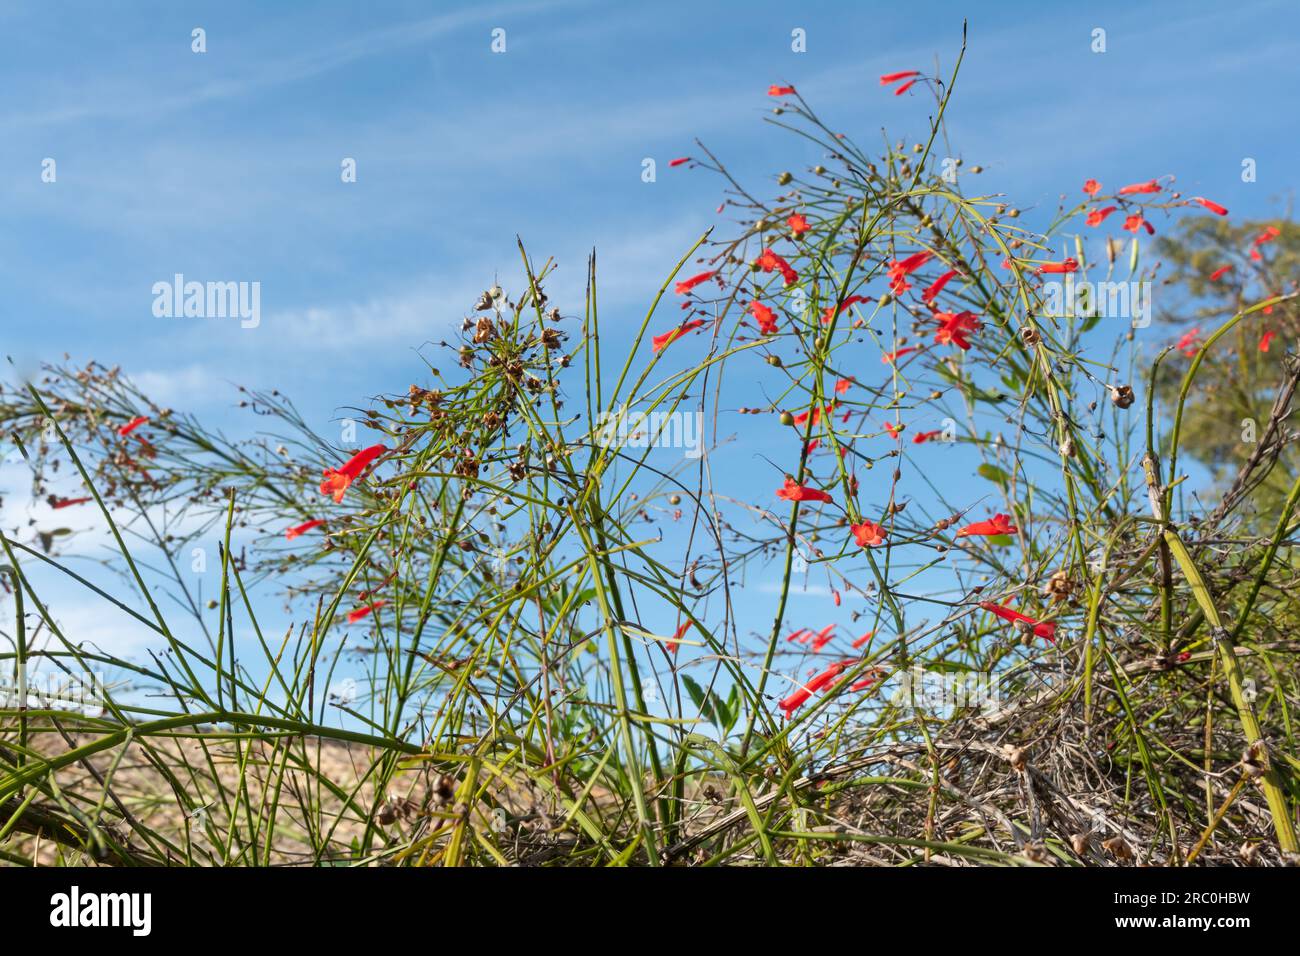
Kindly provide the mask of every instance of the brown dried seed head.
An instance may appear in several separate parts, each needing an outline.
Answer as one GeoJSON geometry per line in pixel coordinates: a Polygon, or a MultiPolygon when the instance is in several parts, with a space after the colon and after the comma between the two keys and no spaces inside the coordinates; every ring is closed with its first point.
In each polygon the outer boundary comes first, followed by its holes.
{"type": "Polygon", "coordinates": [[[1110,388],[1110,397],[1113,403],[1118,407],[1122,409],[1127,409],[1134,403],[1134,394],[1132,389],[1128,384],[1110,388]]]}
{"type": "Polygon", "coordinates": [[[1036,346],[1041,340],[1041,335],[1036,329],[1026,326],[1020,330],[1022,341],[1028,346],[1036,346]]]}

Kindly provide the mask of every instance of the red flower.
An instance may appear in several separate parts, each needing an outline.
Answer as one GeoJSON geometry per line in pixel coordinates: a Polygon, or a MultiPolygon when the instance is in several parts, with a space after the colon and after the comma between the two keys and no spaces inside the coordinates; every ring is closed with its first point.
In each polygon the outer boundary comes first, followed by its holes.
{"type": "Polygon", "coordinates": [[[1032,628],[1033,633],[1037,636],[1044,637],[1055,644],[1055,622],[1040,622],[1028,616],[1006,607],[989,602],[981,601],[978,605],[998,617],[1011,622],[1023,622],[1032,628]]]}
{"type": "Polygon", "coordinates": [[[369,615],[374,611],[387,604],[387,601],[382,600],[373,603],[364,607],[355,609],[347,614],[347,619],[348,623],[355,623],[369,615]]]}
{"type": "Polygon", "coordinates": [[[895,96],[900,96],[909,90],[919,80],[913,79],[904,83],[897,88],[894,93],[895,96]]]}
{"type": "Polygon", "coordinates": [[[875,676],[869,676],[858,681],[851,685],[850,690],[854,691],[858,691],[866,689],[872,685],[876,680],[875,676]]]}
{"type": "Polygon", "coordinates": [[[805,424],[811,416],[813,426],[817,426],[820,422],[821,418],[823,414],[830,415],[834,409],[834,405],[829,405],[822,408],[815,407],[808,412],[804,412],[794,417],[794,424],[801,425],[805,424]]]}
{"type": "Polygon", "coordinates": [[[880,85],[886,85],[911,77],[920,77],[920,71],[911,70],[909,71],[903,71],[886,74],[880,77],[880,85]]]}
{"type": "Polygon", "coordinates": [[[691,320],[676,328],[653,338],[652,343],[652,352],[659,352],[682,336],[701,327],[705,324],[704,320],[691,320]]]}
{"type": "Polygon", "coordinates": [[[800,628],[786,637],[788,642],[800,641],[801,643],[806,642],[806,637],[811,635],[811,632],[806,629],[800,628]]]}
{"type": "Polygon", "coordinates": [[[679,647],[679,643],[681,639],[690,628],[691,622],[688,620],[680,625],[674,635],[672,640],[668,641],[666,646],[669,653],[676,653],[679,647]]]}
{"type": "Polygon", "coordinates": [[[1268,352],[1272,340],[1276,333],[1271,330],[1269,330],[1264,333],[1259,342],[1259,350],[1262,352],[1268,352]]]}
{"type": "Polygon", "coordinates": [[[780,271],[787,286],[794,284],[798,281],[798,274],[785,259],[776,253],[769,247],[754,261],[766,274],[776,270],[780,271]]]}
{"type": "Polygon", "coordinates": [[[122,437],[126,437],[137,428],[149,421],[150,419],[144,416],[137,416],[124,425],[118,428],[118,434],[122,437]]]}
{"type": "Polygon", "coordinates": [[[839,378],[835,385],[835,390],[837,394],[845,394],[854,383],[854,380],[850,378],[839,378]]]}
{"type": "Polygon", "coordinates": [[[285,534],[286,540],[293,540],[311,530],[325,523],[323,519],[313,519],[286,530],[285,534]]]}
{"type": "Polygon", "coordinates": [[[786,221],[792,232],[795,236],[799,236],[811,229],[805,216],[799,213],[795,213],[788,217],[786,221]]]}
{"type": "Polygon", "coordinates": [[[72,499],[62,498],[52,495],[47,498],[47,502],[52,509],[57,510],[88,502],[93,499],[89,497],[83,497],[72,499]]]}
{"type": "Polygon", "coordinates": [[[892,352],[882,354],[881,359],[882,363],[887,364],[894,364],[898,358],[910,353],[918,351],[918,347],[905,347],[892,352]]]}
{"type": "Polygon", "coordinates": [[[1126,217],[1123,229],[1136,233],[1141,228],[1145,228],[1150,235],[1155,233],[1154,227],[1148,222],[1144,218],[1141,214],[1131,214],[1126,217]]]}
{"type": "Polygon", "coordinates": [[[884,425],[885,429],[889,432],[890,436],[896,440],[905,427],[905,424],[897,424],[890,422],[886,422],[884,425]]]}
{"type": "Polygon", "coordinates": [[[1210,274],[1207,281],[1217,281],[1234,268],[1232,264],[1227,264],[1220,267],[1210,274]]]}
{"type": "Polygon", "coordinates": [[[1208,210],[1220,216],[1227,216],[1228,210],[1220,205],[1203,197],[1192,197],[1192,201],[1198,203],[1208,210]]]}
{"type": "Polygon", "coordinates": [[[922,301],[927,304],[932,302],[951,279],[959,275],[958,270],[950,270],[942,275],[925,289],[922,294],[922,301]]]}
{"type": "Polygon", "coordinates": [[[971,348],[969,334],[981,330],[982,326],[977,317],[972,312],[964,311],[956,314],[939,312],[934,315],[940,323],[940,327],[935,334],[934,341],[939,344],[952,344],[965,351],[971,348]]]}
{"type": "Polygon", "coordinates": [[[1127,185],[1118,191],[1118,195],[1126,195],[1144,193],[1157,193],[1161,191],[1161,187],[1155,179],[1149,181],[1127,185]]]}
{"type": "Polygon", "coordinates": [[[779,701],[779,705],[785,712],[785,718],[789,719],[794,710],[807,701],[813,693],[824,688],[834,680],[850,664],[843,662],[837,662],[820,673],[785,699],[779,701]]]}
{"type": "Polygon", "coordinates": [[[1190,357],[1198,351],[1197,338],[1199,331],[1199,326],[1183,334],[1175,347],[1190,357]]]}
{"type": "Polygon", "coordinates": [[[861,636],[852,642],[852,648],[856,649],[860,648],[873,637],[875,632],[871,631],[861,636]]]}
{"type": "Polygon", "coordinates": [[[830,624],[812,638],[812,649],[817,652],[834,638],[834,633],[835,624],[830,624]]]}
{"type": "Polygon", "coordinates": [[[691,157],[682,157],[671,160],[668,164],[670,168],[679,166],[687,163],[691,161],[691,157]]]}
{"type": "Polygon", "coordinates": [[[383,445],[374,445],[357,453],[339,469],[326,469],[319,490],[321,494],[331,495],[336,503],[341,502],[347,489],[375,459],[389,450],[383,445]]]}
{"type": "Polygon", "coordinates": [[[815,501],[828,503],[832,502],[832,497],[821,490],[797,484],[792,478],[786,477],[783,488],[776,490],[776,497],[783,499],[798,502],[815,501]]]}
{"type": "Polygon", "coordinates": [[[964,527],[957,532],[956,537],[973,536],[984,536],[1007,535],[1019,531],[1018,527],[1011,524],[1009,515],[998,513],[992,519],[973,523],[964,527]]]}
{"type": "Polygon", "coordinates": [[[862,523],[850,526],[855,542],[860,547],[875,547],[885,543],[886,532],[882,526],[865,519],[862,523]]]}
{"type": "Polygon", "coordinates": [[[942,430],[931,430],[933,431],[920,432],[916,433],[912,440],[914,444],[921,444],[940,436],[943,434],[942,430]]]}
{"type": "Polygon", "coordinates": [[[934,255],[927,251],[921,251],[913,254],[901,260],[894,260],[889,263],[887,270],[891,292],[895,295],[900,295],[912,286],[905,279],[910,274],[927,263],[934,255]]]}
{"type": "Polygon", "coordinates": [[[697,286],[713,277],[716,273],[712,271],[707,271],[676,283],[675,290],[677,294],[682,295],[686,294],[697,286]]]}
{"type": "Polygon", "coordinates": [[[1100,225],[1109,215],[1115,211],[1119,207],[1113,206],[1106,207],[1092,210],[1087,216],[1085,221],[1087,226],[1092,227],[1100,225]]]}
{"type": "Polygon", "coordinates": [[[750,303],[749,309],[757,321],[761,334],[768,335],[778,332],[775,312],[770,308],[755,300],[750,303]]]}
{"type": "Polygon", "coordinates": [[[1260,245],[1274,240],[1280,235],[1281,229],[1275,226],[1269,226],[1253,240],[1253,245],[1260,245]]]}
{"type": "Polygon", "coordinates": [[[823,325],[828,324],[833,317],[856,304],[873,301],[870,297],[858,295],[854,295],[847,298],[836,307],[827,307],[823,312],[821,319],[823,325]]]}
{"type": "Polygon", "coordinates": [[[1097,180],[1089,178],[1091,179],[1086,180],[1082,188],[1085,193],[1091,196],[1095,195],[1100,189],[1100,184],[1097,180]]]}
{"type": "Polygon", "coordinates": [[[1039,274],[1059,274],[1072,273],[1078,270],[1078,263],[1073,257],[1065,259],[1062,263],[1048,263],[1041,265],[1038,269],[1039,274]]]}
{"type": "Polygon", "coordinates": [[[772,96],[783,96],[792,95],[796,92],[794,86],[781,86],[774,84],[769,87],[767,95],[772,96]]]}

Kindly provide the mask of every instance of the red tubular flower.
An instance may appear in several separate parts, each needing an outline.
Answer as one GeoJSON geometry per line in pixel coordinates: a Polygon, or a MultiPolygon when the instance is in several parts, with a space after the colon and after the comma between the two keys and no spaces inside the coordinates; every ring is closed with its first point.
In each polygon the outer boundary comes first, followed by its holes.
{"type": "Polygon", "coordinates": [[[1267,330],[1260,339],[1258,347],[1261,352],[1268,352],[1272,340],[1276,333],[1271,330],[1267,330]]]}
{"type": "Polygon", "coordinates": [[[869,676],[856,682],[850,686],[850,690],[854,691],[858,691],[866,689],[874,683],[876,678],[873,676],[869,676]]]}
{"type": "Polygon", "coordinates": [[[942,430],[931,430],[933,431],[920,432],[916,433],[912,440],[914,444],[921,444],[940,436],[943,434],[942,430]]]}
{"type": "Polygon", "coordinates": [[[125,437],[132,433],[135,429],[148,422],[150,419],[144,416],[137,416],[122,426],[118,428],[117,432],[121,437],[125,437]]]}
{"type": "Polygon", "coordinates": [[[812,647],[815,652],[819,651],[834,638],[834,631],[835,625],[831,624],[824,628],[812,638],[812,647]]]}
{"type": "Polygon", "coordinates": [[[1011,622],[1023,622],[1031,627],[1034,634],[1055,643],[1056,622],[1040,622],[1028,616],[1006,607],[989,602],[981,601],[978,605],[998,617],[1011,622]]]}
{"type": "Polygon", "coordinates": [[[707,271],[676,283],[675,290],[677,294],[682,295],[689,293],[695,287],[707,281],[715,275],[715,271],[707,271]]]}
{"type": "Polygon", "coordinates": [[[786,260],[769,247],[754,261],[766,274],[776,270],[780,271],[787,286],[794,284],[798,281],[798,274],[789,264],[786,260]]]}
{"type": "Polygon", "coordinates": [[[319,490],[321,494],[331,495],[336,503],[341,502],[348,487],[355,482],[373,461],[388,450],[383,444],[369,447],[357,453],[339,469],[326,469],[319,490]]]}
{"type": "Polygon", "coordinates": [[[794,95],[796,91],[794,86],[782,86],[774,84],[768,88],[767,96],[781,96],[794,95]]]}
{"type": "Polygon", "coordinates": [[[1181,351],[1186,355],[1190,356],[1195,354],[1199,348],[1197,344],[1197,337],[1199,333],[1199,326],[1183,334],[1175,347],[1181,351]]]}
{"type": "Polygon", "coordinates": [[[907,71],[903,71],[886,74],[880,77],[880,85],[887,85],[911,77],[920,77],[920,71],[912,70],[907,71]]]}
{"type": "Polygon", "coordinates": [[[854,380],[850,378],[839,378],[835,385],[835,390],[837,394],[845,394],[854,383],[854,380]]]}
{"type": "Polygon", "coordinates": [[[958,270],[950,270],[938,278],[925,289],[922,294],[922,301],[927,304],[932,302],[951,279],[959,275],[958,270]]]}
{"type": "Polygon", "coordinates": [[[1281,231],[1279,227],[1274,226],[1270,226],[1265,228],[1252,242],[1256,246],[1273,241],[1279,236],[1281,231]]]}
{"type": "Polygon", "coordinates": [[[972,347],[969,338],[970,333],[979,331],[983,328],[974,313],[967,311],[957,313],[936,312],[935,317],[940,323],[940,327],[935,334],[934,341],[939,344],[952,344],[967,352],[972,347]]]}
{"type": "Polygon", "coordinates": [[[891,364],[895,363],[897,359],[907,354],[918,351],[918,347],[905,347],[892,352],[882,354],[881,358],[882,364],[891,364]]]}
{"type": "Polygon", "coordinates": [[[1039,274],[1061,274],[1072,273],[1078,270],[1078,261],[1071,257],[1066,259],[1060,263],[1048,263],[1041,265],[1038,269],[1039,274]]]}
{"type": "Polygon", "coordinates": [[[1232,264],[1226,264],[1215,270],[1209,275],[1208,280],[1212,282],[1217,281],[1234,268],[1232,264]]]}
{"type": "Polygon", "coordinates": [[[1089,178],[1083,185],[1082,189],[1087,195],[1094,196],[1101,188],[1099,181],[1089,178]]]}
{"type": "Polygon", "coordinates": [[[1118,195],[1144,194],[1157,193],[1163,191],[1157,180],[1154,179],[1149,181],[1127,185],[1118,191],[1118,195]]]}
{"type": "Polygon", "coordinates": [[[865,520],[859,524],[851,525],[850,529],[856,543],[860,547],[874,547],[884,544],[886,533],[884,527],[871,521],[865,520]]]}
{"type": "Polygon", "coordinates": [[[1087,226],[1092,227],[1100,225],[1109,215],[1115,211],[1119,207],[1113,206],[1106,207],[1092,210],[1088,214],[1085,221],[1087,226]]]}
{"type": "Polygon", "coordinates": [[[286,540],[293,540],[311,530],[325,523],[324,519],[313,519],[286,530],[285,534],[286,540]]]}
{"type": "Polygon", "coordinates": [[[834,680],[850,664],[843,662],[837,662],[818,674],[786,698],[780,701],[779,705],[785,712],[785,718],[789,719],[793,711],[807,701],[813,693],[824,688],[834,680]]]}
{"type": "Polygon", "coordinates": [[[897,440],[899,435],[903,430],[906,427],[905,424],[896,424],[892,422],[887,422],[883,425],[893,439],[897,440]]]}
{"type": "Polygon", "coordinates": [[[802,638],[811,633],[805,629],[801,628],[787,636],[787,642],[793,642],[799,639],[802,643],[802,638]]]}
{"type": "Polygon", "coordinates": [[[859,649],[874,637],[874,631],[870,631],[853,641],[851,646],[855,649],[859,649]]]}
{"type": "Polygon", "coordinates": [[[1136,233],[1141,228],[1145,228],[1148,233],[1153,235],[1155,232],[1154,227],[1140,214],[1131,214],[1126,217],[1123,229],[1136,233]]]}
{"type": "Polygon", "coordinates": [[[1208,210],[1217,215],[1224,216],[1228,215],[1228,210],[1219,204],[1202,197],[1192,197],[1192,201],[1196,202],[1208,210]]]}
{"type": "Polygon", "coordinates": [[[848,297],[836,307],[828,307],[824,309],[821,317],[821,321],[823,325],[827,324],[838,314],[858,303],[863,303],[873,301],[870,297],[858,295],[854,295],[848,297]]]}
{"type": "Polygon", "coordinates": [[[933,254],[927,251],[922,251],[913,254],[901,260],[894,260],[889,263],[887,271],[891,292],[895,295],[900,295],[912,286],[906,280],[907,276],[923,266],[932,258],[933,254]]]}
{"type": "Polygon", "coordinates": [[[823,414],[828,416],[834,412],[834,405],[829,405],[822,408],[815,407],[808,412],[801,413],[793,418],[796,425],[802,425],[806,423],[811,416],[813,426],[817,426],[820,422],[823,414]]]}
{"type": "Polygon", "coordinates": [[[81,504],[91,501],[91,497],[82,497],[73,499],[61,498],[51,495],[46,501],[52,509],[56,510],[81,504]]]}
{"type": "Polygon", "coordinates": [[[973,536],[987,536],[1006,535],[1015,533],[1019,530],[1017,526],[1010,524],[1010,515],[998,513],[992,519],[973,523],[962,528],[956,533],[956,537],[973,536]]]}
{"type": "Polygon", "coordinates": [[[798,502],[813,501],[828,503],[832,502],[832,497],[824,491],[806,486],[797,484],[792,478],[786,477],[783,488],[776,490],[776,496],[781,499],[798,502]]]}
{"type": "Polygon", "coordinates": [[[899,86],[894,92],[894,96],[901,96],[911,88],[918,80],[914,79],[906,82],[899,86]]]}
{"type": "Polygon", "coordinates": [[[755,300],[750,303],[749,310],[757,320],[760,333],[766,335],[777,333],[776,313],[770,308],[755,300]]]}
{"type": "Polygon", "coordinates": [[[669,653],[675,654],[679,647],[679,642],[689,629],[692,623],[688,620],[680,625],[674,634],[673,639],[668,642],[666,647],[669,653]]]}
{"type": "Polygon", "coordinates": [[[670,168],[680,166],[691,161],[691,157],[683,157],[670,160],[669,165],[670,168]]]}
{"type": "Polygon", "coordinates": [[[706,323],[702,320],[693,320],[684,323],[680,326],[652,339],[652,351],[658,353],[684,335],[701,327],[706,323]]]}
{"type": "Polygon", "coordinates": [[[799,236],[811,229],[805,216],[799,213],[795,213],[788,217],[786,221],[793,235],[799,236]]]}
{"type": "Polygon", "coordinates": [[[382,600],[373,603],[364,607],[355,609],[347,614],[347,619],[348,623],[355,623],[369,615],[381,607],[385,606],[389,602],[382,600]]]}

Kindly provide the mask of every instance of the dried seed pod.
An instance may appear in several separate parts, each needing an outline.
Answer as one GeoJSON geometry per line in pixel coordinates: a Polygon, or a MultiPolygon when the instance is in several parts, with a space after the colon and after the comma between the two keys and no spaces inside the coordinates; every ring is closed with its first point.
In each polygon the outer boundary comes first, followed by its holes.
{"type": "Polygon", "coordinates": [[[1020,333],[1022,340],[1026,346],[1032,347],[1037,345],[1041,340],[1041,336],[1039,332],[1032,327],[1027,326],[1020,329],[1020,333]]]}
{"type": "Polygon", "coordinates": [[[1113,403],[1118,407],[1122,409],[1127,409],[1134,403],[1134,393],[1129,384],[1110,388],[1110,397],[1113,403]]]}

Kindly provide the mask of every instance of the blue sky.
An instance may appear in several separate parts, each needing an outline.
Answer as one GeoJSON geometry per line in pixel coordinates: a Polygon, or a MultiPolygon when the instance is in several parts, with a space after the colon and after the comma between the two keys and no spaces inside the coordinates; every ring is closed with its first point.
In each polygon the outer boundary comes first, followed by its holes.
{"type": "Polygon", "coordinates": [[[1242,218],[1277,215],[1290,195],[1300,139],[1287,95],[1300,87],[1300,38],[1293,5],[1276,0],[1217,3],[679,3],[221,3],[69,4],[55,17],[45,4],[11,3],[0,10],[0,207],[0,350],[25,369],[63,355],[120,365],[163,403],[198,412],[236,437],[257,426],[234,411],[234,383],[288,392],[316,428],[328,433],[341,408],[419,380],[422,364],[411,350],[456,328],[477,294],[498,276],[508,287],[518,274],[517,233],[535,257],[556,256],[561,268],[549,291],[564,312],[579,312],[586,252],[600,253],[603,323],[615,352],[676,260],[715,218],[721,183],[702,172],[666,168],[699,137],[749,183],[821,156],[764,124],[769,83],[792,82],[822,116],[867,143],[879,128],[912,141],[926,130],[927,99],[883,95],[876,78],[884,71],[916,68],[948,76],[967,15],[970,46],[948,118],[953,150],[988,170],[979,187],[1009,193],[1031,221],[1090,175],[1109,183],[1177,173],[1180,188],[1214,197],[1242,218]],[[154,317],[152,285],[177,273],[192,279],[261,282],[262,325],[154,317]],[[1257,160],[1258,181],[1240,182],[1244,157],[1257,160]],[[356,159],[358,182],[341,182],[340,163],[356,159]],[[207,53],[190,51],[194,27],[206,30],[207,53]],[[640,179],[646,156],[659,162],[657,182],[640,179]],[[794,28],[806,30],[807,53],[790,51],[794,28]],[[1106,53],[1091,52],[1092,30],[1106,29],[1106,53]],[[41,182],[41,162],[57,162],[57,183],[41,182]],[[506,53],[491,52],[494,28],[506,30],[506,53]]]}

